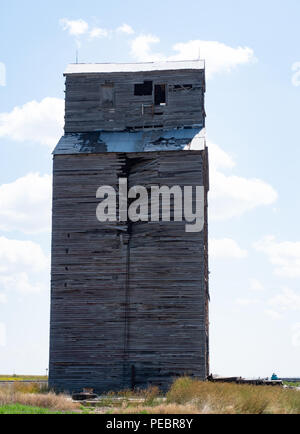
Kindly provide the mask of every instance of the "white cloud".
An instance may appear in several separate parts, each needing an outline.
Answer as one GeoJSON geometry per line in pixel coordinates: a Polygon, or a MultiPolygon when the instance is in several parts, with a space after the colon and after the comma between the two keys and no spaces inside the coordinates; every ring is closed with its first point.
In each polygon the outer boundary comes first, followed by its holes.
{"type": "Polygon", "coordinates": [[[60,25],[62,26],[63,30],[68,31],[70,35],[75,36],[79,36],[84,34],[88,32],[89,27],[88,23],[82,19],[74,20],[70,20],[66,18],[64,18],[60,20],[60,25]]]}
{"type": "Polygon", "coordinates": [[[208,142],[208,146],[210,159],[210,182],[209,209],[211,220],[221,220],[239,216],[260,206],[272,205],[277,200],[278,195],[274,188],[262,180],[254,178],[247,178],[230,174],[223,173],[224,170],[232,169],[236,166],[233,157],[221,149],[218,145],[208,142]]]}
{"type": "Polygon", "coordinates": [[[248,47],[232,47],[220,42],[216,41],[192,40],[185,43],[178,43],[173,46],[173,49],[178,52],[175,56],[170,56],[170,60],[176,60],[197,59],[200,52],[200,58],[205,59],[206,65],[206,70],[207,78],[211,78],[215,73],[230,72],[237,66],[255,61],[254,53],[252,49],[248,47]]]}
{"type": "Polygon", "coordinates": [[[282,277],[295,278],[300,277],[300,242],[277,242],[274,236],[266,236],[261,240],[255,243],[254,244],[254,248],[258,251],[263,252],[267,257],[271,264],[275,266],[275,274],[282,277]]]}
{"type": "Polygon", "coordinates": [[[0,322],[0,347],[5,347],[6,345],[6,325],[4,323],[0,322]]]}
{"type": "Polygon", "coordinates": [[[108,37],[109,35],[109,31],[105,29],[97,27],[95,28],[93,28],[89,33],[90,38],[94,39],[95,38],[99,38],[108,37]]]}
{"type": "Polygon", "coordinates": [[[12,231],[17,230],[26,233],[38,233],[50,230],[51,223],[52,187],[52,179],[50,175],[41,175],[37,173],[30,173],[9,184],[4,184],[0,186],[0,230],[5,231],[12,231]]]}
{"type": "Polygon", "coordinates": [[[300,62],[294,62],[292,66],[292,71],[294,71],[294,74],[292,76],[292,82],[293,86],[298,87],[300,86],[300,62]]]}
{"type": "Polygon", "coordinates": [[[264,206],[273,204],[277,199],[277,194],[273,187],[259,179],[249,179],[239,176],[232,175],[228,176],[220,172],[215,171],[211,176],[210,210],[211,216],[214,220],[221,220],[241,215],[259,206],[264,206]]]}
{"type": "Polygon", "coordinates": [[[125,23],[123,25],[117,28],[117,32],[119,32],[127,34],[134,34],[135,32],[133,28],[129,25],[125,23]]]}
{"type": "Polygon", "coordinates": [[[223,150],[221,147],[214,143],[208,140],[207,144],[209,151],[209,156],[210,170],[214,171],[220,169],[233,169],[236,165],[235,161],[234,161],[233,157],[223,150]]]}
{"type": "Polygon", "coordinates": [[[155,44],[160,42],[160,40],[157,36],[150,34],[145,35],[138,35],[135,39],[131,41],[131,54],[134,59],[140,62],[147,62],[154,61],[167,60],[163,54],[159,53],[155,53],[151,52],[151,44],[155,44]]]}
{"type": "Polygon", "coordinates": [[[292,290],[288,288],[284,288],[281,293],[271,298],[268,302],[270,306],[276,307],[277,310],[282,311],[300,311],[300,294],[298,294],[292,290]]]}
{"type": "Polygon", "coordinates": [[[210,254],[212,258],[219,259],[241,259],[247,257],[247,251],[240,248],[238,244],[234,240],[227,238],[223,239],[211,239],[209,242],[210,250],[210,254]]]}
{"type": "Polygon", "coordinates": [[[140,35],[131,41],[131,54],[134,59],[140,61],[183,60],[194,60],[199,58],[199,53],[201,58],[205,59],[206,63],[206,70],[207,78],[211,78],[215,73],[229,72],[239,65],[251,63],[255,61],[254,53],[252,49],[248,47],[232,47],[220,42],[216,41],[193,40],[186,42],[182,42],[176,43],[172,48],[177,53],[169,56],[159,53],[152,52],[151,46],[160,42],[160,40],[157,36],[150,34],[145,35],[140,35]]]}
{"type": "Polygon", "coordinates": [[[251,279],[250,284],[250,290],[254,292],[263,292],[265,289],[262,283],[256,279],[251,279]]]}
{"type": "Polygon", "coordinates": [[[87,22],[82,19],[74,20],[70,20],[66,18],[62,18],[64,19],[60,19],[60,24],[65,32],[66,30],[70,35],[75,37],[76,42],[79,47],[80,45],[80,38],[85,35],[88,35],[90,40],[98,38],[106,38],[110,36],[115,32],[124,34],[131,35],[135,33],[134,29],[129,25],[125,23],[121,26],[120,26],[115,30],[111,29],[107,29],[99,27],[91,27],[87,22]]]}
{"type": "MultiPolygon", "coordinates": [[[[159,52],[152,51],[152,45],[160,43],[160,38],[153,34],[149,33],[147,34],[140,34],[130,41],[131,49],[130,53],[134,60],[140,62],[183,60],[193,60],[198,59],[200,54],[201,59],[205,59],[206,65],[206,74],[207,78],[211,78],[214,74],[219,73],[230,72],[238,66],[251,63],[256,61],[253,50],[248,47],[232,47],[223,43],[218,41],[196,40],[192,40],[185,42],[178,42],[172,46],[173,54],[169,55],[159,52]]],[[[64,31],[68,31],[70,35],[75,36],[77,44],[80,45],[79,38],[87,33],[91,39],[104,37],[108,37],[114,31],[96,27],[91,29],[88,23],[82,19],[74,20],[64,18],[59,21],[64,31]]],[[[136,34],[134,30],[128,23],[124,23],[117,28],[115,32],[130,35],[136,34]]]]}
{"type": "Polygon", "coordinates": [[[49,263],[49,259],[43,252],[39,244],[31,241],[18,240],[14,240],[1,236],[0,239],[0,260],[1,266],[0,273],[8,273],[16,269],[20,266],[25,268],[34,272],[41,272],[47,270],[49,263]]]}
{"type": "Polygon", "coordinates": [[[64,102],[62,99],[47,97],[40,102],[34,101],[29,102],[20,107],[15,107],[11,112],[5,113],[0,113],[0,138],[3,137],[22,142],[27,141],[35,143],[39,143],[53,147],[56,143],[63,133],[64,111],[64,102]]]}
{"type": "Polygon", "coordinates": [[[300,294],[298,294],[294,291],[288,288],[283,288],[281,292],[270,298],[266,302],[269,308],[265,309],[264,313],[274,320],[279,320],[284,318],[284,313],[296,312],[300,311],[300,294]]]}
{"type": "Polygon", "coordinates": [[[45,282],[31,282],[29,276],[25,271],[20,273],[16,273],[10,276],[6,275],[2,276],[0,273],[0,285],[7,291],[16,291],[19,293],[27,294],[32,293],[38,293],[42,291],[46,290],[45,282]]]}
{"type": "Polygon", "coordinates": [[[50,258],[46,256],[39,244],[30,241],[16,240],[9,239],[5,237],[0,237],[0,262],[1,266],[0,271],[0,289],[5,292],[9,292],[14,291],[25,294],[39,292],[45,290],[48,286],[50,263],[50,258]]]}

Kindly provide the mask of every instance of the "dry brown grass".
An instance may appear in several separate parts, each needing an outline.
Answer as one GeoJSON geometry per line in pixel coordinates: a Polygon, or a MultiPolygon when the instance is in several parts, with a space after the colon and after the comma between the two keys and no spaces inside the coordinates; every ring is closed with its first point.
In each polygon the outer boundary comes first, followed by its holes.
{"type": "Polygon", "coordinates": [[[170,414],[168,415],[175,414],[199,414],[199,409],[191,404],[184,405],[172,404],[159,404],[161,405],[149,406],[144,405],[140,405],[133,407],[133,406],[125,408],[115,408],[108,413],[113,414],[170,414]]]}
{"type": "Polygon", "coordinates": [[[53,393],[46,393],[42,394],[34,393],[26,393],[15,391],[2,389],[0,392],[0,406],[12,404],[20,404],[29,406],[38,407],[54,410],[66,411],[70,411],[78,409],[80,405],[72,402],[70,398],[64,395],[57,395],[53,393]]]}
{"type": "Polygon", "coordinates": [[[112,406],[110,413],[115,414],[125,413],[172,414],[283,414],[300,414],[300,392],[296,390],[284,389],[281,387],[258,386],[203,382],[186,377],[184,377],[175,381],[166,396],[166,401],[154,396],[151,403],[124,403],[120,407],[112,406]]]}
{"type": "MultiPolygon", "coordinates": [[[[89,408],[88,412],[97,412],[115,414],[235,414],[300,414],[300,391],[275,387],[203,382],[186,377],[175,380],[165,398],[157,387],[152,386],[145,390],[125,391],[109,394],[100,401],[95,408],[89,408]]],[[[72,402],[70,397],[63,395],[57,395],[53,393],[37,391],[37,385],[33,383],[17,383],[6,388],[0,387],[0,406],[12,404],[19,404],[59,411],[80,411],[81,404],[72,402]]]]}
{"type": "Polygon", "coordinates": [[[300,414],[300,395],[299,391],[295,390],[284,389],[280,387],[243,385],[220,383],[201,382],[187,377],[175,381],[167,395],[167,402],[184,405],[190,403],[197,407],[201,412],[206,408],[208,413],[256,414],[271,413],[295,413],[300,414]]]}
{"type": "Polygon", "coordinates": [[[22,382],[17,381],[1,387],[0,390],[7,389],[14,393],[17,392],[24,393],[28,393],[32,394],[37,393],[46,393],[49,391],[47,385],[42,383],[32,382],[28,383],[22,382]]]}
{"type": "Polygon", "coordinates": [[[122,398],[130,398],[150,400],[150,401],[157,397],[161,395],[160,389],[156,386],[155,386],[150,385],[147,389],[138,389],[138,388],[133,390],[131,389],[127,389],[116,392],[110,392],[106,395],[109,399],[109,397],[113,398],[117,397],[122,398]]]}

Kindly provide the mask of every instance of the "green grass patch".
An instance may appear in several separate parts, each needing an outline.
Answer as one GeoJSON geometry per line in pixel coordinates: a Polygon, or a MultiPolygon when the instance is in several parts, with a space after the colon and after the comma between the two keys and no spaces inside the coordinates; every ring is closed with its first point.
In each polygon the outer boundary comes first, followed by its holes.
{"type": "Polygon", "coordinates": [[[8,405],[0,406],[0,414],[68,414],[72,414],[72,412],[52,411],[44,408],[29,406],[27,406],[19,404],[12,404],[8,405]]]}
{"type": "Polygon", "coordinates": [[[295,387],[300,387],[300,382],[284,382],[283,381],[284,385],[295,387]]]}

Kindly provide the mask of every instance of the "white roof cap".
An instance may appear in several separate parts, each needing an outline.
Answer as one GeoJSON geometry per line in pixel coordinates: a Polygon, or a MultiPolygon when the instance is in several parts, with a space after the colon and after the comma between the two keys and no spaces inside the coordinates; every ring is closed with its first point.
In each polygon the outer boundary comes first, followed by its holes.
{"type": "Polygon", "coordinates": [[[201,70],[205,69],[205,64],[204,60],[191,60],[189,61],[164,61],[158,62],[136,63],[109,63],[77,64],[69,64],[64,74],[77,74],[84,73],[82,74],[97,73],[106,73],[129,72],[135,72],[172,70],[191,69],[201,70]]]}

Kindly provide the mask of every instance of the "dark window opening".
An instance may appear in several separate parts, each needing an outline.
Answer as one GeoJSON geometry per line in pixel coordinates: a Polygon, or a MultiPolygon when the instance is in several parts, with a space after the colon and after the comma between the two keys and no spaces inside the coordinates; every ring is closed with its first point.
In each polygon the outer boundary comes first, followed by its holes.
{"type": "Polygon", "coordinates": [[[140,84],[135,84],[134,93],[135,96],[151,96],[153,91],[153,82],[151,81],[144,81],[144,83],[140,84]]]}
{"type": "Polygon", "coordinates": [[[101,98],[102,106],[103,108],[107,108],[109,109],[114,108],[115,101],[114,100],[114,84],[112,83],[105,83],[107,84],[101,86],[101,98]]]}
{"type": "Polygon", "coordinates": [[[157,106],[166,104],[166,85],[164,84],[158,84],[160,85],[155,85],[155,93],[154,97],[155,105],[157,106]]]}

